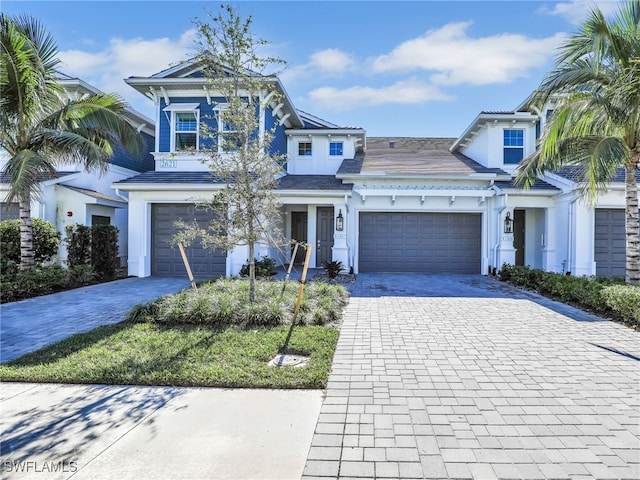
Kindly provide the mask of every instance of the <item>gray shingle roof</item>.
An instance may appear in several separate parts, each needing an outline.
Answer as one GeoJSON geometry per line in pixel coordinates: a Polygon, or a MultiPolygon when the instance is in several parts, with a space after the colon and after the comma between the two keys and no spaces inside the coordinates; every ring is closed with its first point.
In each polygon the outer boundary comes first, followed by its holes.
{"type": "Polygon", "coordinates": [[[150,171],[116,182],[122,184],[143,184],[147,183],[156,184],[202,184],[209,183],[218,184],[223,182],[220,178],[212,176],[210,172],[206,171],[188,172],[182,172],[150,171]]]}
{"type": "Polygon", "coordinates": [[[116,203],[123,204],[127,204],[123,199],[115,197],[93,190],[77,187],[66,185],[61,185],[68,189],[88,196],[99,200],[103,200],[116,203]]]}
{"type": "MultiPolygon", "coordinates": [[[[580,180],[580,176],[581,168],[577,166],[566,166],[554,173],[560,176],[567,179],[572,181],[579,182],[580,180]]],[[[625,168],[618,168],[612,181],[615,183],[625,183],[625,168]]],[[[640,169],[636,171],[636,178],[637,182],[640,182],[640,169]]]]}
{"type": "Polygon", "coordinates": [[[369,137],[363,157],[343,162],[338,174],[350,174],[383,173],[387,175],[470,175],[480,173],[486,173],[500,175],[509,175],[501,169],[485,167],[466,156],[459,153],[452,153],[449,149],[455,140],[454,138],[424,138],[402,137],[369,137]]]}
{"type": "MultiPolygon", "coordinates": [[[[560,191],[560,189],[550,184],[539,179],[538,179],[528,188],[531,190],[551,190],[560,191]]],[[[495,185],[501,189],[516,189],[523,190],[523,187],[515,184],[515,180],[511,179],[510,181],[496,181],[495,185]]]]}
{"type": "Polygon", "coordinates": [[[350,191],[354,185],[350,184],[344,184],[338,179],[331,175],[288,175],[281,178],[278,190],[339,190],[350,191]]]}
{"type": "MultiPolygon", "coordinates": [[[[209,172],[205,171],[187,172],[177,172],[151,171],[117,182],[121,184],[219,184],[223,183],[222,179],[214,176],[209,172]]],[[[280,179],[278,190],[343,190],[347,191],[351,190],[352,185],[348,184],[344,184],[333,176],[329,175],[286,175],[280,179]]]]}
{"type": "MultiPolygon", "coordinates": [[[[50,173],[43,174],[39,174],[38,179],[38,183],[64,177],[66,176],[73,175],[81,172],[71,171],[60,171],[55,174],[48,174],[50,173]]],[[[11,183],[11,177],[4,172],[0,175],[0,183],[7,184],[11,183]]]]}

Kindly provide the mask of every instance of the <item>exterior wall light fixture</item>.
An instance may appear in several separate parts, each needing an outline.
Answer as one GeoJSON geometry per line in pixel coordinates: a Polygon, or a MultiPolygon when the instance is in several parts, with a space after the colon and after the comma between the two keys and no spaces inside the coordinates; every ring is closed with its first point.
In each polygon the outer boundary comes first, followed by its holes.
{"type": "Polygon", "coordinates": [[[504,224],[504,233],[513,233],[513,220],[510,215],[510,212],[507,212],[505,217],[504,224]]]}
{"type": "Polygon", "coordinates": [[[343,231],[344,229],[344,218],[340,209],[337,217],[336,218],[336,231],[343,231]]]}

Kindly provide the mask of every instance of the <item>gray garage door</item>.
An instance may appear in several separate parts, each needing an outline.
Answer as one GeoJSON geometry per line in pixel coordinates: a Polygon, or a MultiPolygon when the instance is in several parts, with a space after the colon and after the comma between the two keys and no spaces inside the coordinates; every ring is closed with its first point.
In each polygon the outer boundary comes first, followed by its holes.
{"type": "MultiPolygon", "coordinates": [[[[152,209],[152,248],[151,267],[152,275],[170,277],[187,277],[186,270],[178,247],[171,244],[169,239],[177,232],[173,222],[179,219],[190,221],[195,218],[201,226],[206,225],[207,220],[211,218],[211,212],[196,209],[193,204],[153,204],[152,209]]],[[[226,274],[226,252],[205,250],[199,242],[185,249],[194,277],[204,279],[220,276],[226,274]]]]}
{"type": "Polygon", "coordinates": [[[359,237],[359,272],[454,273],[479,274],[481,269],[481,214],[416,213],[364,212],[360,214],[359,237]]]}
{"type": "Polygon", "coordinates": [[[595,209],[595,249],[594,256],[596,264],[596,274],[604,276],[625,276],[625,213],[623,209],[595,209]]]}

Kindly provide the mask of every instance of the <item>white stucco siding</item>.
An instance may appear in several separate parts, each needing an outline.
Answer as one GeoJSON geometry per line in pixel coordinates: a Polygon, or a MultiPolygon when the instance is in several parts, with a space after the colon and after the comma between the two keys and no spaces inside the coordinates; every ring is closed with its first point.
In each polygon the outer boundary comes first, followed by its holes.
{"type": "Polygon", "coordinates": [[[469,142],[467,146],[461,148],[461,152],[465,155],[486,167],[489,167],[489,155],[490,151],[489,146],[489,132],[487,128],[482,128],[469,142]]]}
{"type": "Polygon", "coordinates": [[[524,130],[524,157],[535,151],[535,124],[531,122],[519,121],[515,119],[509,122],[503,121],[498,121],[477,126],[479,131],[471,138],[466,146],[461,148],[460,152],[471,158],[482,165],[489,168],[500,168],[510,172],[514,170],[517,165],[504,163],[504,129],[515,129],[524,130]]]}
{"type": "Polygon", "coordinates": [[[306,135],[288,135],[287,140],[288,161],[287,166],[287,172],[290,174],[305,175],[332,175],[336,174],[344,159],[354,158],[355,154],[355,137],[350,137],[346,135],[334,135],[329,138],[325,135],[314,135],[310,133],[306,135]],[[329,146],[331,142],[343,142],[343,156],[331,156],[329,153],[329,146]],[[298,155],[298,144],[301,142],[312,142],[312,154],[304,156],[298,155]]]}

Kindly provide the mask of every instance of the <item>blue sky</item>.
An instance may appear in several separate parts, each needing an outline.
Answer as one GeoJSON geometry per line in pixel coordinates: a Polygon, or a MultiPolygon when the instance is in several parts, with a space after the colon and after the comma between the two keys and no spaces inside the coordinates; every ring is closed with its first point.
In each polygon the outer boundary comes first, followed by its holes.
{"type": "MultiPolygon", "coordinates": [[[[512,110],[537,86],[551,67],[556,50],[568,33],[573,33],[592,5],[597,4],[606,14],[616,9],[618,2],[577,0],[555,2],[521,1],[373,1],[333,1],[231,2],[242,17],[253,16],[253,33],[271,43],[267,50],[288,62],[281,76],[284,86],[298,108],[342,126],[357,126],[365,129],[369,136],[431,136],[458,137],[481,110],[512,110]]],[[[194,47],[194,18],[206,18],[207,12],[217,12],[220,1],[19,1],[3,0],[1,9],[9,14],[27,13],[40,19],[57,41],[66,74],[79,77],[103,91],[120,93],[132,106],[148,116],[153,116],[153,104],[123,82],[125,77],[150,75],[190,56],[194,47]]]]}

